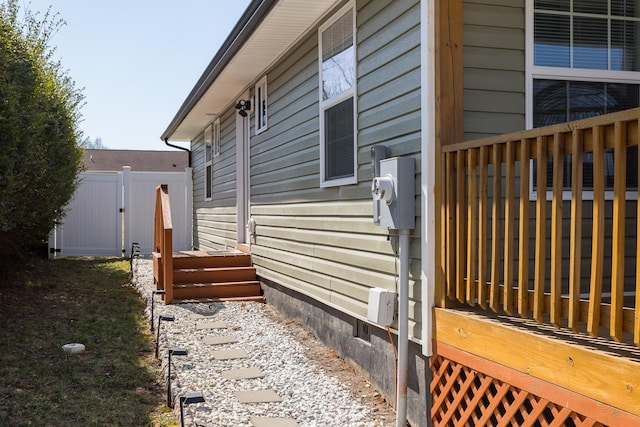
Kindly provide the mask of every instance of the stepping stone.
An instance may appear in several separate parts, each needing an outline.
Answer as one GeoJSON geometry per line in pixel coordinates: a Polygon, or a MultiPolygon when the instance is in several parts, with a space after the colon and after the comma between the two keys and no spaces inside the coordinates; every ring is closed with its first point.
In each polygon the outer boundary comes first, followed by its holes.
{"type": "Polygon", "coordinates": [[[240,403],[255,403],[276,402],[280,402],[283,400],[273,390],[269,389],[262,390],[238,391],[233,392],[240,403]]]}
{"type": "Polygon", "coordinates": [[[194,313],[190,315],[190,318],[196,320],[209,318],[213,316],[215,314],[204,314],[194,313]]]}
{"type": "Polygon", "coordinates": [[[233,336],[229,335],[224,335],[226,336],[210,336],[204,337],[203,342],[206,344],[215,345],[232,343],[236,343],[237,339],[233,336]]]}
{"type": "Polygon", "coordinates": [[[196,330],[215,329],[222,329],[227,328],[227,326],[224,322],[218,321],[204,321],[206,322],[201,322],[196,324],[196,330]]]}
{"type": "Polygon", "coordinates": [[[251,367],[249,368],[239,369],[223,371],[222,374],[223,378],[230,380],[244,379],[261,378],[265,376],[259,368],[255,367],[251,367]]]}
{"type": "Polygon", "coordinates": [[[290,418],[268,417],[251,417],[250,420],[251,424],[255,427],[298,427],[299,425],[296,420],[290,418]]]}
{"type": "Polygon", "coordinates": [[[217,360],[222,360],[235,359],[246,358],[249,356],[244,349],[238,348],[230,349],[220,350],[212,352],[212,356],[217,360]]]}

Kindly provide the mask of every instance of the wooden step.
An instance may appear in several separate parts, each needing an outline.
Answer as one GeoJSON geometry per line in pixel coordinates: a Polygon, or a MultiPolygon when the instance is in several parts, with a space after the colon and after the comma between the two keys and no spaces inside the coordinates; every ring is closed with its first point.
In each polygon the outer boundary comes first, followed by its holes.
{"type": "MultiPolygon", "coordinates": [[[[219,300],[229,301],[246,299],[252,301],[264,301],[261,292],[260,283],[257,279],[256,270],[252,265],[250,253],[246,253],[235,249],[218,251],[176,251],[172,253],[173,275],[173,291],[169,300],[165,300],[166,304],[176,300],[182,301],[191,300],[219,300]]],[[[155,251],[153,255],[154,267],[154,279],[159,289],[164,286],[162,267],[162,256],[155,251]]]]}
{"type": "Polygon", "coordinates": [[[256,302],[265,303],[265,297],[261,295],[261,296],[234,297],[209,297],[205,298],[183,299],[174,299],[172,303],[187,303],[196,302],[200,303],[205,302],[256,302]]]}
{"type": "Polygon", "coordinates": [[[256,271],[254,267],[231,267],[229,268],[190,268],[174,269],[174,284],[201,283],[220,283],[231,282],[256,281],[256,271]]]}
{"type": "MultiPolygon", "coordinates": [[[[237,250],[226,250],[224,251],[177,251],[173,253],[173,265],[174,269],[186,268],[223,267],[234,267],[251,266],[251,255],[237,250]]],[[[161,257],[159,253],[153,253],[154,258],[161,262],[161,257]]]]}
{"type": "Polygon", "coordinates": [[[173,293],[175,299],[191,299],[214,298],[247,297],[261,297],[261,289],[259,281],[251,280],[253,281],[243,281],[216,283],[192,283],[174,284],[173,293]]]}

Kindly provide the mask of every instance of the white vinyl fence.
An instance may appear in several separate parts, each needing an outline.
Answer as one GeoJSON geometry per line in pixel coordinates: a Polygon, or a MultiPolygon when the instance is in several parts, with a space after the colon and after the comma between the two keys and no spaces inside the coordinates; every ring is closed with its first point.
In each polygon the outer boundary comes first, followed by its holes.
{"type": "Polygon", "coordinates": [[[65,256],[129,256],[133,241],[139,243],[142,254],[150,254],[153,248],[153,234],[156,186],[162,184],[168,184],[171,206],[174,250],[189,250],[192,246],[192,179],[191,168],[187,168],[184,172],[136,172],[126,165],[122,171],[106,172],[85,172],[80,174],[81,181],[74,197],[68,207],[62,224],[56,226],[49,237],[49,250],[50,258],[65,256]]]}

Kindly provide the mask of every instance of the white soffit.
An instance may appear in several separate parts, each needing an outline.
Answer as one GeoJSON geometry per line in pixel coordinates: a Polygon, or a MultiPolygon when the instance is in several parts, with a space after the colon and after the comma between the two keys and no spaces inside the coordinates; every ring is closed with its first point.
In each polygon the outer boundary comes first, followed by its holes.
{"type": "Polygon", "coordinates": [[[273,8],[243,46],[174,131],[168,139],[175,141],[192,141],[214,117],[232,102],[277,59],[295,43],[328,11],[336,4],[337,0],[280,0],[273,8]]]}

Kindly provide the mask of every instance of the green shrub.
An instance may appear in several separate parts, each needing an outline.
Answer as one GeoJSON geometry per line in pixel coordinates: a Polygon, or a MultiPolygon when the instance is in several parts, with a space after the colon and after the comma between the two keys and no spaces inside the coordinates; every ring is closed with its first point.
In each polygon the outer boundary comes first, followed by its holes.
{"type": "Polygon", "coordinates": [[[80,111],[84,97],[58,62],[52,61],[53,49],[49,47],[50,38],[65,22],[47,12],[41,19],[27,10],[21,16],[17,0],[0,0],[0,255],[17,255],[45,240],[56,221],[63,217],[63,210],[75,192],[82,158],[81,133],[79,129],[80,111]]]}

